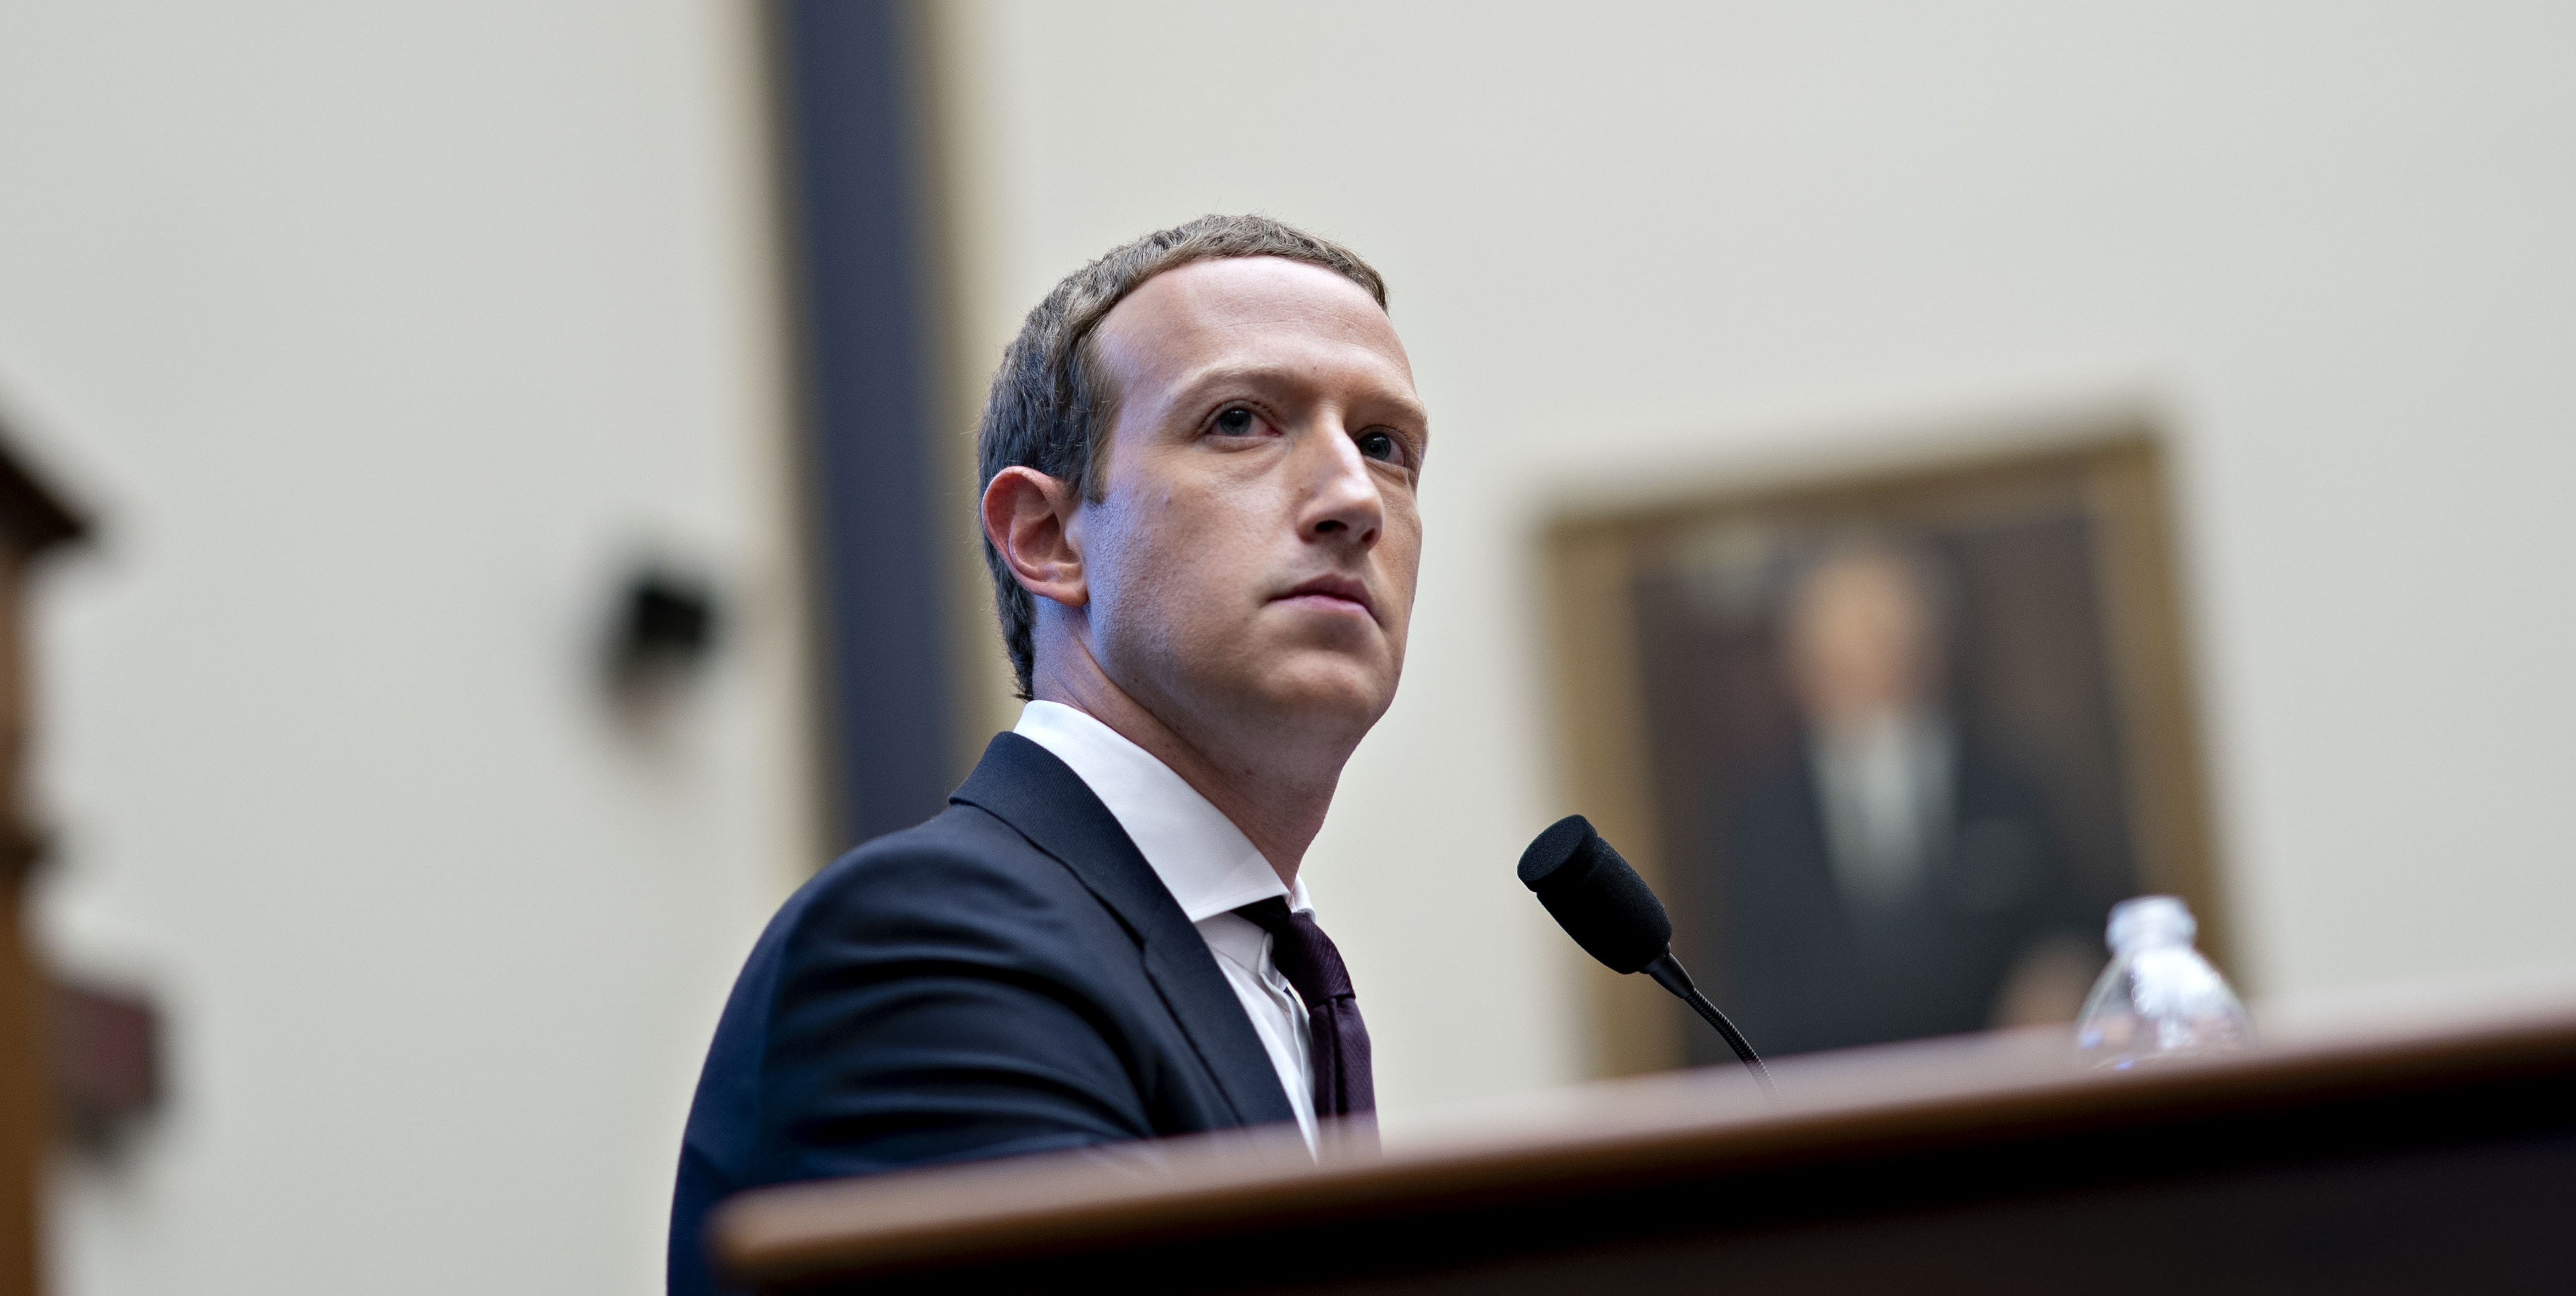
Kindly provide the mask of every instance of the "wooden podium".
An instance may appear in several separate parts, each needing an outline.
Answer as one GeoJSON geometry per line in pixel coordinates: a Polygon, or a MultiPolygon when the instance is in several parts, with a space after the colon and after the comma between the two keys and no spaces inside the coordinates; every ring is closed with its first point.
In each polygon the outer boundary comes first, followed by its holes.
{"type": "Polygon", "coordinates": [[[1777,1067],[1777,1102],[1726,1069],[1577,1087],[1481,1128],[1311,1159],[1293,1136],[1234,1135],[762,1190],[729,1201],[714,1221],[716,1252],[737,1280],[758,1290],[1382,1293],[2151,1292],[2164,1293],[2576,1292],[2576,1008],[2566,1012],[2423,1030],[2274,1041],[2255,1054],[2126,1074],[2076,1072],[2058,1030],[1797,1059],[1777,1067]]]}

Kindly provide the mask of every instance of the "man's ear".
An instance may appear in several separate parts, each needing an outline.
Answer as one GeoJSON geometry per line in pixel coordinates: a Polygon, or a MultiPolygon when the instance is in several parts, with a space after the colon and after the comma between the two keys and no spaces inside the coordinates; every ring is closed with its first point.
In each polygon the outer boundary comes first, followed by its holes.
{"type": "Polygon", "coordinates": [[[1023,587],[1034,595],[1077,610],[1088,605],[1088,594],[1082,559],[1069,532],[1070,519],[1081,501],[1075,484],[1018,465],[1001,470],[986,487],[980,503],[984,533],[1023,587]]]}

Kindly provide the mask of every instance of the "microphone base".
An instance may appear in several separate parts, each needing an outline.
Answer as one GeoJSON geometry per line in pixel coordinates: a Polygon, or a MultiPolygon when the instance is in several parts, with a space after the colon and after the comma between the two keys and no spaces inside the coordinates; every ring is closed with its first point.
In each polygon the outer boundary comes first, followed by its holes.
{"type": "Polygon", "coordinates": [[[1737,1057],[1753,1075],[1767,1096],[1776,1097],[1776,1091],[1764,1065],[1743,1035],[1698,989],[1677,959],[1668,952],[1639,969],[1693,1009],[1723,1037],[1737,1057]]]}

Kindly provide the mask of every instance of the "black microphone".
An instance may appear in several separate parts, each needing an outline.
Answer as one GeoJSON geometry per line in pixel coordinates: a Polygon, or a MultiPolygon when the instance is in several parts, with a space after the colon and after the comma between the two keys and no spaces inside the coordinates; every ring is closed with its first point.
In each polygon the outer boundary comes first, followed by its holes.
{"type": "Polygon", "coordinates": [[[1738,1029],[1699,991],[1670,949],[1672,922],[1650,887],[1582,815],[1569,815],[1541,833],[1520,858],[1517,875],[1578,945],[1611,969],[1624,975],[1643,972],[1687,1004],[1719,1032],[1768,1095],[1775,1092],[1765,1067],[1738,1029]]]}

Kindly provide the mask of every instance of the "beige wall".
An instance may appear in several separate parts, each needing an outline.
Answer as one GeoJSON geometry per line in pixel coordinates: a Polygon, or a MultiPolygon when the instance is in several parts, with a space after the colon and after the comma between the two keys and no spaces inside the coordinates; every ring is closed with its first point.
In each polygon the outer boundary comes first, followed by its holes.
{"type": "Polygon", "coordinates": [[[970,318],[984,364],[1052,280],[1124,237],[1207,210],[1263,210],[1347,240],[1384,269],[1437,426],[1425,497],[1430,544],[1404,696],[1355,761],[1311,866],[1324,914],[1356,968],[1395,1118],[1575,1074],[1584,1026],[1564,983],[1563,943],[1509,876],[1518,848],[1563,805],[1545,706],[1533,530],[1560,500],[1811,461],[1917,453],[1986,423],[2145,407],[2170,428],[2221,841],[2252,986],[2275,997],[2576,971],[2563,917],[2576,909],[2576,673],[2576,515],[2559,498],[2576,475],[2576,423],[2558,377],[2576,334],[2576,174],[2563,163],[2576,139],[2576,21],[2560,11],[2503,6],[1310,3],[1293,7],[991,0],[951,8],[951,62],[981,73],[966,95],[970,318]]]}
{"type": "Polygon", "coordinates": [[[718,1005],[758,925],[816,851],[801,735],[799,608],[788,526],[759,97],[743,7],[717,3],[242,3],[0,6],[0,400],[103,524],[99,549],[54,573],[39,609],[46,809],[63,834],[44,934],[71,964],[143,978],[172,1026],[172,1106],[120,1163],[69,1170],[55,1224],[60,1292],[655,1292],[680,1124],[718,1005]],[[635,548],[658,545],[716,568],[733,596],[731,638],[702,687],[660,733],[625,732],[599,699],[592,651],[613,580],[635,548]]]}

